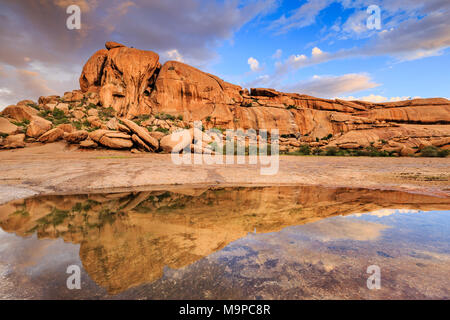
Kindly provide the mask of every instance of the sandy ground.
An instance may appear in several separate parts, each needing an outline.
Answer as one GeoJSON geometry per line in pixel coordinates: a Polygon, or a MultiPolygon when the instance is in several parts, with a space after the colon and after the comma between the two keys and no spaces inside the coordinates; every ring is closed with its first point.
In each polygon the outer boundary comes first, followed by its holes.
{"type": "Polygon", "coordinates": [[[248,164],[248,156],[245,160],[246,164],[210,165],[177,165],[172,162],[170,155],[158,154],[132,154],[128,152],[106,150],[82,151],[67,147],[64,142],[43,145],[36,145],[21,149],[0,151],[0,203],[37,194],[68,193],[78,193],[108,191],[130,188],[141,190],[163,185],[203,185],[289,185],[293,184],[399,190],[438,195],[446,197],[450,196],[450,158],[391,158],[345,157],[280,156],[278,173],[274,175],[261,175],[260,164],[256,165],[248,164]]]}

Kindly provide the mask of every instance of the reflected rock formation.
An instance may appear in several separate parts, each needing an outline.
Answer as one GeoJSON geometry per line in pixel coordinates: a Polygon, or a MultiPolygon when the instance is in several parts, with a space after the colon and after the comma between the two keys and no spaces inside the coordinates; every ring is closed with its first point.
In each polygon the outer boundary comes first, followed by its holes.
{"type": "Polygon", "coordinates": [[[359,189],[310,187],[304,186],[190,189],[174,188],[170,190],[101,194],[43,196],[13,201],[0,207],[0,225],[3,230],[22,236],[29,236],[37,232],[38,239],[50,239],[61,238],[68,242],[80,244],[80,257],[86,271],[93,280],[111,294],[116,294],[134,286],[155,281],[163,276],[164,267],[178,269],[189,265],[223,248],[231,242],[246,236],[250,232],[263,233],[279,231],[285,227],[304,224],[337,215],[368,212],[387,208],[429,210],[449,209],[450,199],[402,192],[359,189]]]}

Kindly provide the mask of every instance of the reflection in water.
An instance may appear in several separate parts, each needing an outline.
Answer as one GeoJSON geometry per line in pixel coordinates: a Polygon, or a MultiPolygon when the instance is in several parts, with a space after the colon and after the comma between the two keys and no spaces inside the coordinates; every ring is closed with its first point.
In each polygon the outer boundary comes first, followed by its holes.
{"type": "Polygon", "coordinates": [[[0,233],[0,278],[3,282],[0,294],[14,296],[15,277],[21,276],[21,286],[29,289],[23,296],[59,298],[116,296],[134,298],[377,298],[387,293],[367,292],[365,268],[380,259],[391,266],[385,277],[402,278],[391,270],[403,271],[408,288],[396,293],[402,297],[424,297],[419,287],[425,283],[431,296],[448,297],[448,291],[438,286],[448,285],[449,230],[448,225],[448,214],[440,213],[445,219],[435,225],[435,214],[420,214],[419,210],[449,210],[450,199],[401,192],[358,189],[331,189],[298,186],[293,187],[216,188],[204,189],[180,189],[138,192],[60,196],[45,196],[14,201],[0,207],[0,225],[3,230],[28,239],[0,233]],[[68,293],[65,287],[65,269],[69,264],[81,264],[88,276],[83,283],[89,288],[81,293],[68,293]],[[412,288],[408,277],[416,277],[415,272],[408,269],[412,264],[422,272],[432,270],[434,279],[412,288]],[[32,277],[47,281],[45,287],[40,287],[32,277]],[[408,251],[413,243],[421,246],[413,253],[408,251]],[[359,272],[357,278],[350,278],[351,272],[359,272]],[[426,263],[415,260],[430,257],[426,263]],[[443,233],[437,242],[436,237],[439,230],[443,233]],[[413,231],[402,229],[413,225],[413,231]],[[396,213],[392,208],[403,210],[396,213]]]}

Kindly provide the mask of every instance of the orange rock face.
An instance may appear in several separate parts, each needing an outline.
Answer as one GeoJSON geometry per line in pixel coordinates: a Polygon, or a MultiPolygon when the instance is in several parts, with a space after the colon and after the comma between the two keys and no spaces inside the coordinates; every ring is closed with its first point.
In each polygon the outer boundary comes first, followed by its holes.
{"type": "Polygon", "coordinates": [[[207,128],[217,127],[235,129],[278,129],[281,135],[292,134],[307,135],[313,139],[321,139],[330,135],[340,139],[334,145],[360,143],[369,144],[375,139],[411,137],[415,144],[420,142],[420,137],[436,137],[445,138],[450,136],[450,102],[444,98],[420,99],[387,103],[322,99],[295,93],[282,93],[273,89],[261,88],[243,89],[239,86],[228,83],[212,75],[180,62],[168,61],[161,67],[157,53],[127,47],[113,42],[108,42],[105,49],[96,52],[85,65],[80,80],[80,86],[83,92],[99,92],[101,105],[106,108],[113,107],[121,117],[131,118],[141,115],[166,113],[175,116],[182,116],[185,121],[202,120],[207,128]],[[412,125],[440,125],[432,134],[421,128],[412,125]]]}
{"type": "Polygon", "coordinates": [[[130,117],[142,114],[149,113],[151,110],[145,100],[149,93],[148,89],[151,84],[152,77],[156,70],[160,68],[159,57],[155,52],[139,50],[133,48],[129,48],[119,44],[108,42],[106,46],[108,50],[104,49],[96,52],[88,61],[84,67],[80,80],[80,87],[83,92],[92,91],[98,91],[100,95],[100,101],[103,106],[112,107],[118,112],[118,115],[130,117]]]}

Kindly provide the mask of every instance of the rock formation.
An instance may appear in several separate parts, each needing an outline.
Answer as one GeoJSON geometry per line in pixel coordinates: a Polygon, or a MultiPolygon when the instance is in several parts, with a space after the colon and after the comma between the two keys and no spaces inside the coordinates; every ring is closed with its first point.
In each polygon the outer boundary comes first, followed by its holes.
{"type": "MultiPolygon", "coordinates": [[[[137,149],[148,152],[169,151],[168,148],[161,148],[158,141],[166,135],[180,129],[192,128],[194,120],[201,120],[206,129],[244,129],[267,130],[278,129],[281,135],[280,152],[296,152],[302,146],[315,149],[318,154],[328,148],[362,154],[366,149],[386,154],[409,155],[419,153],[423,148],[433,146],[441,149],[443,155],[448,154],[450,131],[450,101],[442,98],[418,99],[397,102],[379,103],[323,99],[295,93],[284,93],[265,88],[252,88],[247,90],[180,62],[169,61],[161,65],[158,54],[125,46],[114,42],[107,42],[104,49],[97,51],[84,66],[79,80],[81,89],[65,93],[63,97],[56,96],[40,97],[37,104],[29,100],[22,101],[5,109],[0,120],[0,132],[3,136],[26,133],[25,142],[41,141],[48,142],[54,140],[40,137],[61,124],[68,124],[79,130],[95,131],[99,129],[127,132],[130,138],[107,136],[95,143],[104,147],[124,149],[137,149]],[[5,121],[20,122],[17,130],[5,121]],[[51,121],[54,127],[49,128],[46,120],[51,121]]],[[[91,148],[94,144],[70,137],[67,141],[91,148]]],[[[4,148],[12,147],[2,142],[4,148]]]]}

